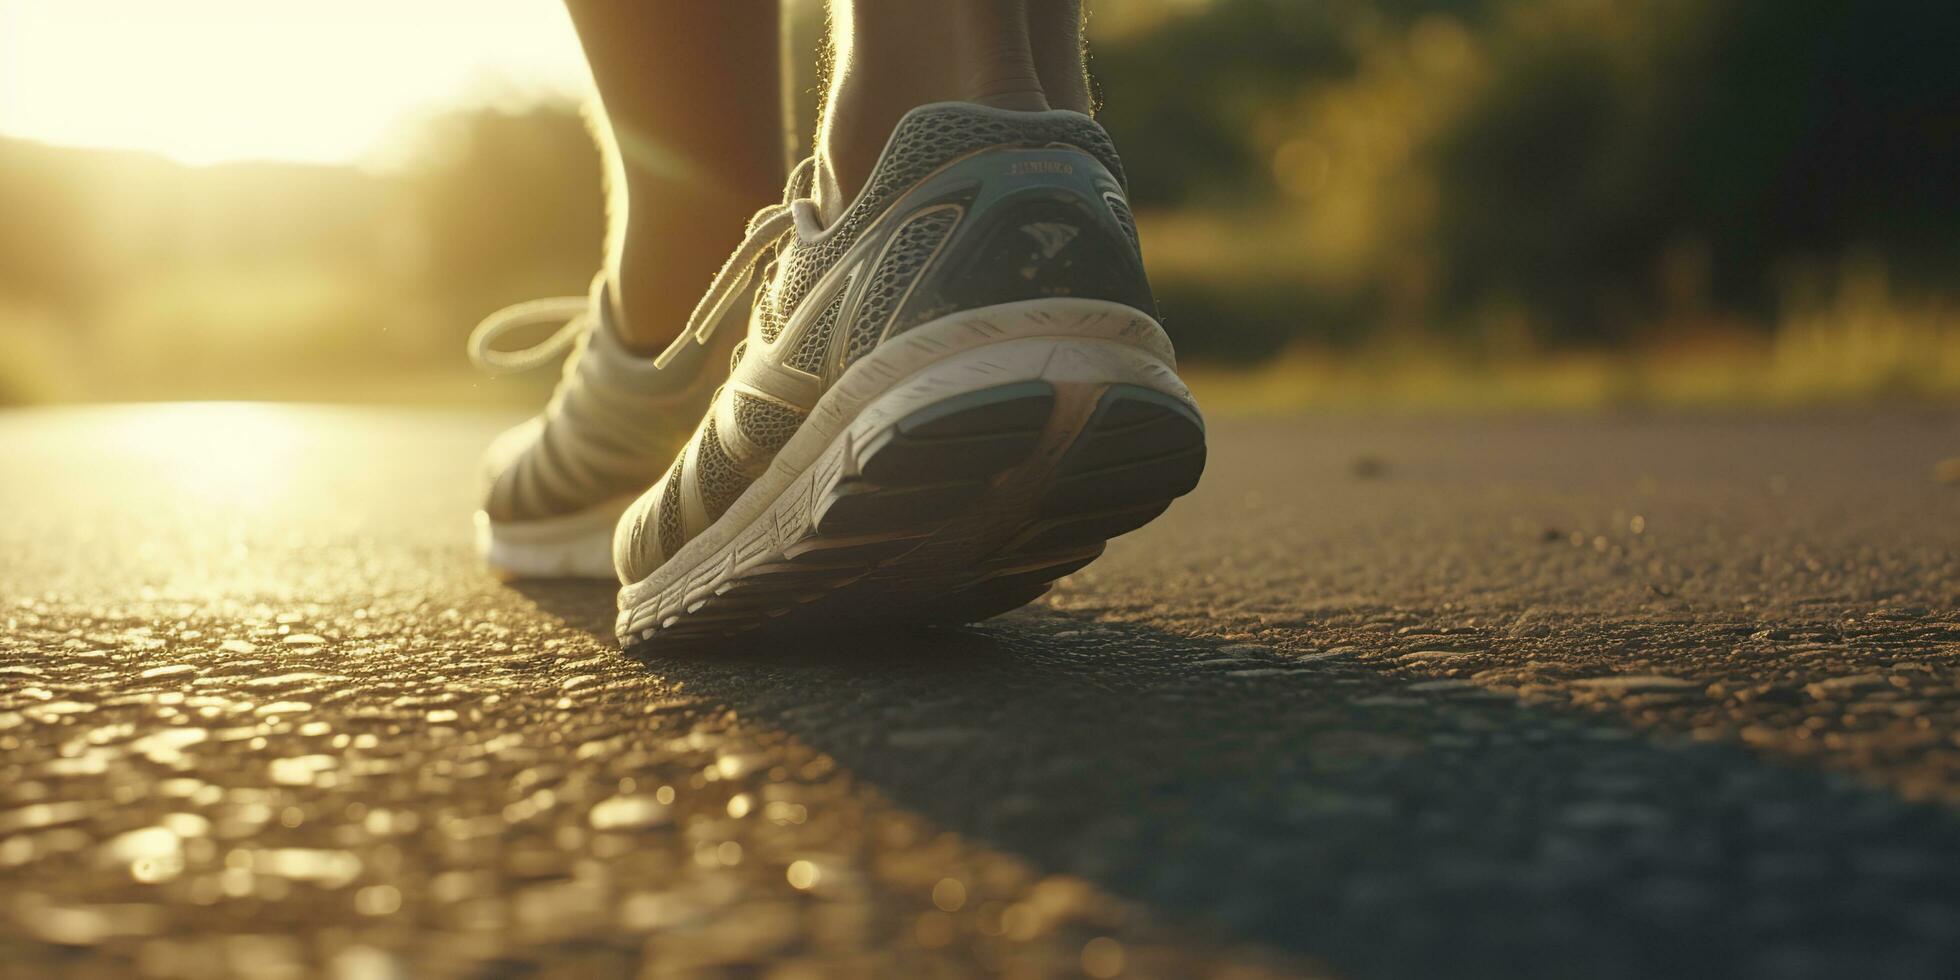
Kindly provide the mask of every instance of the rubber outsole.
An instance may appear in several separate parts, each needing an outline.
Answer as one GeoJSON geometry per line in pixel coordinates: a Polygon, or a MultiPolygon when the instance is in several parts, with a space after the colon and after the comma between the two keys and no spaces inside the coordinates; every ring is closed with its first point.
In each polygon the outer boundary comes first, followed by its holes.
{"type": "Polygon", "coordinates": [[[617,579],[611,555],[612,530],[631,498],[610,501],[569,515],[526,522],[498,523],[481,510],[474,514],[475,544],[478,556],[493,575],[503,581],[561,578],[617,579]]]}
{"type": "Polygon", "coordinates": [[[777,508],[775,520],[796,522],[775,552],[744,565],[737,547],[686,602],[655,622],[633,623],[631,609],[622,620],[624,638],[670,644],[710,641],[758,631],[968,623],[1019,607],[1045,593],[1055,580],[1095,560],[1108,539],[1143,526],[1197,484],[1205,463],[1204,426],[1196,410],[1180,398],[1134,384],[1033,380],[1004,384],[952,396],[911,412],[828,461],[834,472],[818,475],[809,508],[777,508]]]}

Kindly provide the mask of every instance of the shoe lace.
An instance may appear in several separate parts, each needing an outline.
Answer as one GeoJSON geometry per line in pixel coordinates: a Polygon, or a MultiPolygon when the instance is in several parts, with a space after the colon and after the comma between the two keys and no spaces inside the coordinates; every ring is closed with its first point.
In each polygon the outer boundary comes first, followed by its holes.
{"type": "Polygon", "coordinates": [[[587,296],[563,296],[533,300],[508,306],[488,316],[473,329],[467,344],[468,356],[477,367],[492,375],[529,370],[550,362],[563,354],[590,325],[592,301],[587,296]],[[550,322],[562,322],[562,326],[548,337],[532,346],[514,351],[500,351],[493,346],[496,341],[510,332],[550,322]]]}
{"type": "Polygon", "coordinates": [[[787,202],[763,207],[750,219],[742,242],[716,274],[708,289],[691,313],[681,337],[656,362],[662,363],[676,353],[679,345],[691,338],[696,342],[705,343],[733,306],[746,295],[762,259],[793,226],[793,211],[787,202]]]}
{"type": "MultiPolygon", "coordinates": [[[[591,326],[593,304],[589,297],[564,296],[533,300],[509,306],[488,316],[473,329],[467,347],[470,359],[482,370],[494,374],[531,370],[558,358],[591,326]],[[534,346],[506,352],[495,348],[494,342],[512,331],[560,320],[564,325],[534,346]]],[[[716,274],[705,294],[693,309],[680,336],[654,360],[656,367],[665,367],[687,342],[705,343],[735,303],[745,296],[761,259],[793,225],[793,212],[788,202],[762,207],[749,221],[743,241],[716,274]]]]}

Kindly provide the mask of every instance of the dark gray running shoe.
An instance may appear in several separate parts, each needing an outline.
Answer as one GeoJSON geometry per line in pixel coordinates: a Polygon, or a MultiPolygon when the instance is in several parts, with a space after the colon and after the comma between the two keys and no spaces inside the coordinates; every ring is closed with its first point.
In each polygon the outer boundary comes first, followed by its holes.
{"type": "Polygon", "coordinates": [[[746,339],[706,417],[657,483],[629,507],[616,530],[612,553],[622,582],[617,630],[623,642],[716,637],[777,623],[799,627],[968,622],[1021,606],[1100,554],[1107,539],[1145,524],[1197,484],[1205,459],[1204,422],[1174,367],[1173,347],[1156,320],[1116,155],[1106,133],[1086,115],[1067,111],[1015,112],[952,102],[917,108],[898,124],[867,184],[840,221],[824,228],[810,199],[811,164],[793,173],[784,203],[764,210],[695,313],[698,341],[743,297],[762,266],[746,339]]]}

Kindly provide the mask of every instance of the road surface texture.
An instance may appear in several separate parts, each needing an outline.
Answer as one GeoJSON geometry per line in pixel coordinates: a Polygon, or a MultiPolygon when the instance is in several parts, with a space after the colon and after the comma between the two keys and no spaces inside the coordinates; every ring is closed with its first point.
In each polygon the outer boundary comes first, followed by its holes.
{"type": "Polygon", "coordinates": [[[1960,492],[1935,470],[1960,451],[1960,419],[1942,414],[1762,419],[1219,422],[1202,488],[1031,609],[972,629],[661,654],[616,649],[606,585],[501,586],[474,568],[467,548],[473,455],[500,420],[477,415],[246,406],[167,406],[13,413],[0,426],[0,971],[9,976],[605,977],[661,974],[1135,976],[1953,977],[1960,960],[1960,492]]]}

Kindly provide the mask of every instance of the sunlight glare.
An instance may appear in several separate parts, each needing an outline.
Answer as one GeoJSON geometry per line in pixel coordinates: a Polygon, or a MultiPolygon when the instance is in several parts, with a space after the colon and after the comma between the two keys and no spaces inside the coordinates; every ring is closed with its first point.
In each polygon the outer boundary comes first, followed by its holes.
{"type": "Polygon", "coordinates": [[[193,164],[259,159],[335,164],[359,161],[414,115],[447,106],[495,100],[512,102],[583,92],[589,81],[568,18],[556,0],[344,0],[333,4],[218,0],[0,0],[0,134],[68,145],[145,150],[193,164]]]}
{"type": "Polygon", "coordinates": [[[160,484],[180,499],[192,500],[219,513],[250,513],[282,505],[318,440],[316,417],[289,406],[252,403],[188,402],[144,406],[140,411],[117,414],[105,423],[101,438],[116,458],[140,461],[160,484]]]}

